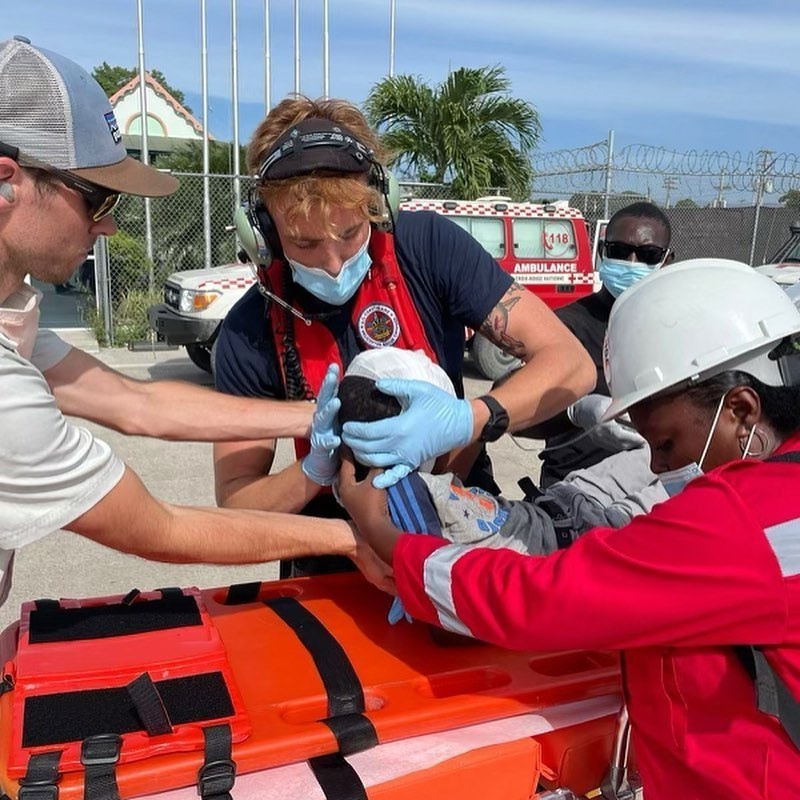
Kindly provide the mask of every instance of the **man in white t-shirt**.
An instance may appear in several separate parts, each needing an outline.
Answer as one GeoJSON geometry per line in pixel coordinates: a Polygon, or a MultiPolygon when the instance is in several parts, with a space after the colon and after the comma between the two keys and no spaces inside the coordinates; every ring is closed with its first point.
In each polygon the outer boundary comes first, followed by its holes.
{"type": "Polygon", "coordinates": [[[92,248],[98,236],[117,232],[111,212],[122,193],[153,197],[171,194],[178,186],[177,180],[127,156],[111,106],[98,83],[75,63],[17,37],[0,44],[0,603],[8,592],[13,553],[17,549],[63,527],[116,549],[153,559],[176,562],[245,563],[325,553],[350,555],[365,569],[371,554],[356,541],[352,527],[342,520],[310,520],[290,515],[174,506],[153,499],[136,475],[101,441],[63,416],[79,416],[125,433],[179,440],[222,441],[313,435],[308,471],[326,472],[332,435],[317,435],[319,417],[335,417],[334,376],[329,380],[312,428],[312,404],[238,398],[180,382],[134,381],[38,327],[39,293],[24,282],[27,273],[44,282],[63,283],[92,248]]]}

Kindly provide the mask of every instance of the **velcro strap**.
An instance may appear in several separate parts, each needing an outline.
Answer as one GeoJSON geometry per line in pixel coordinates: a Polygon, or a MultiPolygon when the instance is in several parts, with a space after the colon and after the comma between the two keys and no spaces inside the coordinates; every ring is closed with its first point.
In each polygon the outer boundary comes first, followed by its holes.
{"type": "Polygon", "coordinates": [[[151,736],[171,733],[173,729],[163,702],[159,693],[149,674],[143,673],[128,684],[126,688],[147,734],[151,736]]]}
{"type": "MultiPolygon", "coordinates": [[[[96,689],[26,697],[23,710],[22,747],[46,746],[60,743],[81,741],[95,735],[111,732],[122,734],[144,730],[143,723],[133,707],[126,686],[107,689],[96,689]]],[[[230,717],[234,715],[234,707],[222,673],[211,672],[202,674],[168,679],[156,682],[155,686],[172,726],[230,717]]]]}
{"type": "Polygon", "coordinates": [[[29,621],[29,641],[31,645],[58,642],[97,639],[183,627],[202,625],[202,619],[195,597],[183,594],[180,590],[161,590],[163,596],[159,599],[130,601],[130,594],[122,602],[105,605],[63,608],[55,601],[36,601],[36,608],[31,611],[29,621]]]}

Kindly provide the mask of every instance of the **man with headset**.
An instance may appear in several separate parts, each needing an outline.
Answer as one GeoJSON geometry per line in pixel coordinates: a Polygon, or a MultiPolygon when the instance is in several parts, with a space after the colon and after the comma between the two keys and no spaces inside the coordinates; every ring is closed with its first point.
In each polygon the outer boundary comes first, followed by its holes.
{"type": "MultiPolygon", "coordinates": [[[[216,344],[215,369],[218,390],[237,395],[311,400],[320,390],[329,363],[345,368],[359,350],[390,345],[422,351],[443,367],[463,397],[462,364],[465,326],[476,329],[527,363],[506,385],[459,407],[458,413],[429,414],[434,386],[419,384],[395,386],[405,411],[373,440],[367,432],[363,448],[387,451],[376,456],[388,468],[382,482],[394,482],[427,458],[478,442],[494,441],[507,430],[524,427],[560,411],[593,387],[594,369],[584,349],[539,299],[518,285],[472,237],[450,221],[432,212],[397,212],[391,177],[383,166],[377,137],[357,108],[342,100],[295,97],[281,101],[259,125],[248,148],[248,164],[257,181],[238,224],[242,242],[259,269],[260,280],[227,315],[216,344]]],[[[335,419],[336,401],[321,403],[309,454],[278,473],[270,474],[275,454],[274,437],[255,443],[216,443],[214,452],[218,503],[222,505],[331,515],[339,512],[334,500],[319,490],[333,481],[337,469],[335,419]]],[[[331,371],[322,398],[330,399],[336,378],[331,371]]],[[[294,573],[323,570],[327,567],[296,564],[294,573]]],[[[465,476],[472,485],[488,484],[485,474],[465,476]]]]}

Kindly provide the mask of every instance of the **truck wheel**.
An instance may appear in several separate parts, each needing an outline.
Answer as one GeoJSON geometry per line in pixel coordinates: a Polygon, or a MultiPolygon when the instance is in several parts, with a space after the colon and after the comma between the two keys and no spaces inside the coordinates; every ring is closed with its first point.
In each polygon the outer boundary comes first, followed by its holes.
{"type": "Polygon", "coordinates": [[[472,354],[478,369],[483,376],[491,380],[497,380],[503,377],[511,371],[522,365],[519,359],[505,353],[481,334],[475,334],[472,345],[472,354]]]}
{"type": "Polygon", "coordinates": [[[197,367],[206,372],[211,373],[211,349],[206,343],[193,343],[185,345],[188,356],[197,367]]]}

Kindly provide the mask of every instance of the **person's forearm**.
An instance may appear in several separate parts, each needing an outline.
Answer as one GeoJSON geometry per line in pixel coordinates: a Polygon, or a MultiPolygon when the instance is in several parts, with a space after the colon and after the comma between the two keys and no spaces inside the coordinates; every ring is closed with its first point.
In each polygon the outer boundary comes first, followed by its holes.
{"type": "MultiPolygon", "coordinates": [[[[593,389],[596,379],[596,370],[587,353],[576,341],[576,346],[569,350],[570,357],[566,359],[563,346],[549,346],[538,351],[533,358],[501,385],[489,392],[509,413],[509,431],[514,431],[539,423],[556,415],[577,399],[593,389]]],[[[473,440],[477,440],[489,416],[488,407],[481,401],[474,398],[471,402],[473,414],[473,440]]]]}
{"type": "Polygon", "coordinates": [[[268,561],[289,558],[328,554],[356,557],[356,540],[352,527],[346,521],[258,511],[168,506],[169,524],[164,542],[152,545],[147,553],[138,554],[159,561],[230,564],[268,561]]]}
{"type": "Polygon", "coordinates": [[[296,461],[283,470],[273,474],[255,476],[249,475],[230,480],[224,483],[218,481],[216,491],[218,505],[228,508],[257,509],[267,511],[293,513],[299,512],[318,494],[320,487],[308,479],[300,467],[300,462],[296,461]]]}
{"type": "Polygon", "coordinates": [[[175,381],[141,381],[130,378],[108,367],[89,355],[73,348],[63,360],[47,371],[45,375],[62,413],[90,420],[127,434],[186,441],[227,441],[308,436],[314,406],[310,403],[236,397],[188,383],[175,381]]]}
{"type": "Polygon", "coordinates": [[[362,522],[358,529],[359,533],[379,557],[387,564],[391,565],[395,545],[404,532],[393,525],[388,518],[371,519],[368,523],[362,522]]]}
{"type": "Polygon", "coordinates": [[[160,381],[149,383],[139,383],[137,388],[141,395],[139,408],[130,424],[139,429],[126,432],[166,439],[201,441],[234,441],[268,438],[307,437],[314,405],[303,401],[287,401],[238,397],[177,381],[160,381]]]}
{"type": "Polygon", "coordinates": [[[194,507],[181,507],[158,501],[149,494],[139,478],[127,468],[119,483],[96,505],[64,527],[113,549],[150,559],[175,563],[209,563],[226,564],[253,563],[318,554],[339,554],[354,558],[357,554],[357,544],[353,528],[345,521],[266,512],[194,507]]]}

